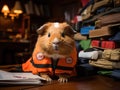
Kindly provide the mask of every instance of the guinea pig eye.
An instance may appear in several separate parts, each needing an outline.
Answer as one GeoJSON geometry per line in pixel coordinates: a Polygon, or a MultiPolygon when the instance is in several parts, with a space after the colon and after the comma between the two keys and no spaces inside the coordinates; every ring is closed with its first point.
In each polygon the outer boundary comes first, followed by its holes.
{"type": "Polygon", "coordinates": [[[48,37],[50,37],[50,33],[48,33],[48,37]]]}
{"type": "Polygon", "coordinates": [[[65,33],[61,33],[61,36],[64,37],[65,37],[65,33]]]}

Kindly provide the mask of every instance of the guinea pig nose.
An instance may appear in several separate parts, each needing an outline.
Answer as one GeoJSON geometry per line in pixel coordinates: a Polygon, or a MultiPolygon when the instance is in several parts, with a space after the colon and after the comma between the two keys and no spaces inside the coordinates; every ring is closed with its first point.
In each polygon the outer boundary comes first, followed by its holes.
{"type": "Polygon", "coordinates": [[[59,44],[59,42],[60,42],[58,38],[56,38],[53,40],[53,44],[59,44]]]}
{"type": "Polygon", "coordinates": [[[53,44],[57,44],[56,45],[60,43],[58,42],[53,42],[53,44]]]}

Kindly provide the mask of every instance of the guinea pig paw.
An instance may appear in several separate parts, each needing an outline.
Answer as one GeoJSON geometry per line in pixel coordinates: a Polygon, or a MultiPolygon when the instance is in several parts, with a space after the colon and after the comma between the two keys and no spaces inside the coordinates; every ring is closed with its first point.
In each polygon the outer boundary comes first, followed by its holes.
{"type": "Polygon", "coordinates": [[[68,82],[68,78],[62,77],[61,77],[57,80],[61,83],[65,83],[68,82]]]}
{"type": "Polygon", "coordinates": [[[47,77],[46,80],[47,82],[51,82],[53,80],[49,77],[47,77]]]}
{"type": "Polygon", "coordinates": [[[47,75],[41,75],[41,77],[43,77],[47,82],[51,82],[53,80],[47,75]]]}

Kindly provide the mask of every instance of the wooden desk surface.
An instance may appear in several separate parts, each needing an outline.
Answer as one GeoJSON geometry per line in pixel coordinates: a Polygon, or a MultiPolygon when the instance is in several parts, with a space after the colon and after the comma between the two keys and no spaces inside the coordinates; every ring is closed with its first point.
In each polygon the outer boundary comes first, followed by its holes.
{"type": "Polygon", "coordinates": [[[67,83],[60,83],[56,81],[58,80],[53,80],[53,82],[51,83],[46,83],[45,85],[41,86],[37,85],[37,86],[28,85],[30,86],[25,85],[27,86],[23,85],[25,86],[20,85],[16,86],[18,85],[14,86],[0,86],[0,90],[120,90],[120,83],[119,81],[115,81],[114,79],[103,76],[94,76],[90,77],[85,77],[77,78],[73,78],[67,83]]]}
{"type": "MultiPolygon", "coordinates": [[[[56,80],[54,80],[50,83],[45,83],[43,86],[39,85],[3,85],[5,86],[0,85],[0,90],[120,90],[120,80],[118,81],[117,81],[114,79],[109,77],[98,75],[93,75],[95,76],[83,77],[76,77],[72,78],[66,83],[60,83],[56,80]]],[[[20,65],[3,65],[5,66],[0,66],[0,69],[8,71],[12,70],[16,69],[11,67],[18,66],[20,65]]]]}

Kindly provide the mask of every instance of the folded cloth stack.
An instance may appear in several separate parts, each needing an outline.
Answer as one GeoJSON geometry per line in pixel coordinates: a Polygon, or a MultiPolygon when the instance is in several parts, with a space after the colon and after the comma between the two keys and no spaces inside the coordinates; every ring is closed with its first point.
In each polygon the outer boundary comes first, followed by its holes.
{"type": "Polygon", "coordinates": [[[89,51],[91,52],[80,51],[78,56],[81,58],[92,59],[98,59],[99,55],[100,57],[101,51],[89,51]]]}
{"type": "Polygon", "coordinates": [[[112,49],[114,50],[110,49],[107,49],[103,51],[102,58],[112,61],[120,61],[120,49],[112,49]]]}
{"type": "Polygon", "coordinates": [[[106,36],[112,35],[112,31],[110,27],[111,26],[105,26],[97,29],[91,30],[89,32],[89,38],[93,38],[97,37],[106,36]]]}
{"type": "Polygon", "coordinates": [[[81,33],[77,33],[74,35],[74,39],[77,40],[86,40],[87,38],[88,37],[80,34],[81,33]]]}
{"type": "Polygon", "coordinates": [[[115,43],[117,42],[111,41],[106,41],[102,40],[104,41],[100,40],[92,40],[91,42],[91,46],[94,47],[104,49],[114,49],[118,47],[119,46],[115,43]]]}
{"type": "Polygon", "coordinates": [[[112,69],[113,67],[113,63],[112,62],[105,59],[97,59],[96,61],[94,60],[89,60],[89,64],[96,67],[99,67],[107,69],[112,69]]]}
{"type": "Polygon", "coordinates": [[[98,59],[94,60],[90,59],[92,60],[89,60],[89,64],[94,66],[103,68],[108,69],[120,69],[120,49],[105,49],[102,53],[102,57],[98,59]]]}

